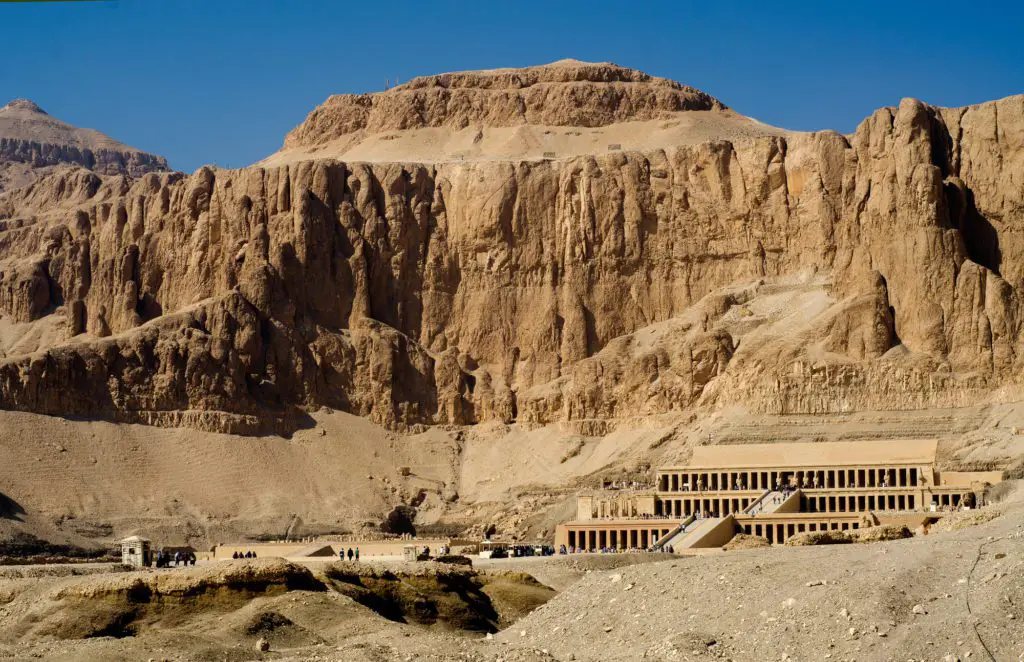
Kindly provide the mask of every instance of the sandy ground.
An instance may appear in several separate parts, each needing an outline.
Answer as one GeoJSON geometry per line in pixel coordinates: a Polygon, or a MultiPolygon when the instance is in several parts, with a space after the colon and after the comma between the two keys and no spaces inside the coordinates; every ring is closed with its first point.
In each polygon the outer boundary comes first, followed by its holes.
{"type": "Polygon", "coordinates": [[[716,140],[743,141],[765,136],[786,135],[791,133],[729,111],[688,111],[670,119],[619,123],[595,128],[564,126],[523,125],[510,127],[468,127],[463,129],[431,128],[381,133],[356,132],[324,145],[281,150],[255,165],[271,167],[305,160],[330,158],[348,162],[424,162],[428,163],[506,160],[512,161],[569,158],[612,151],[652,151],[716,140]]]}
{"type": "Polygon", "coordinates": [[[84,536],[108,541],[137,531],[164,542],[189,541],[203,545],[238,540],[247,535],[297,536],[318,533],[344,533],[362,521],[378,524],[394,505],[416,498],[423,490],[425,513],[436,507],[446,486],[454,484],[454,439],[438,428],[416,435],[397,436],[361,418],[341,413],[318,412],[315,427],[297,432],[291,439],[276,437],[245,437],[196,431],[65,419],[15,412],[1,412],[0,417],[0,491],[7,504],[0,518],[0,533],[21,527],[48,538],[84,536]],[[410,476],[399,476],[398,467],[413,467],[410,476]]]}

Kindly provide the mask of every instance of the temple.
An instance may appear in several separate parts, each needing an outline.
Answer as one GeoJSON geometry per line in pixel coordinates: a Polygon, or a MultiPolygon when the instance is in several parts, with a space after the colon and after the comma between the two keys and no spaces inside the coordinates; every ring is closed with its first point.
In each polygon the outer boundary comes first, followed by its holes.
{"type": "Polygon", "coordinates": [[[776,545],[804,532],[857,529],[891,522],[917,526],[936,520],[949,510],[982,505],[987,488],[1002,479],[1002,472],[939,472],[936,463],[937,440],[885,441],[727,445],[695,447],[690,465],[658,468],[653,489],[604,489],[577,496],[577,519],[557,526],[555,545],[570,550],[670,549],[678,551],[722,546],[740,532],[765,538],[776,545]]]}

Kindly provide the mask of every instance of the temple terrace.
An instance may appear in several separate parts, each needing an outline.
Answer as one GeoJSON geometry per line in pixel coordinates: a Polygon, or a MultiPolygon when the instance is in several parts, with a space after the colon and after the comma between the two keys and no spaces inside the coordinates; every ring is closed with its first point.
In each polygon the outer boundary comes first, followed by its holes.
{"type": "Polygon", "coordinates": [[[573,551],[652,549],[675,551],[720,547],[740,532],[765,538],[778,545],[795,535],[807,532],[856,529],[883,524],[926,525],[951,510],[976,507],[985,502],[986,489],[1001,480],[1002,472],[967,472],[939,471],[936,465],[937,440],[722,445],[696,447],[689,465],[659,468],[654,489],[606,489],[578,495],[576,520],[557,526],[555,545],[573,551]]]}

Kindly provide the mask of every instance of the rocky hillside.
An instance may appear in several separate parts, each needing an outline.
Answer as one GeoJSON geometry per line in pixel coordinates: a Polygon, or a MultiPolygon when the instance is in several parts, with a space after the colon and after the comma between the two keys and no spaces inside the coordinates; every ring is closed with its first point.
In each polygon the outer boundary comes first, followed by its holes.
{"type": "MultiPolygon", "coordinates": [[[[322,158],[231,171],[113,176],[65,170],[0,198],[0,312],[9,332],[0,362],[0,407],[239,432],[295,429],[309,409],[324,406],[356,413],[388,427],[493,421],[568,422],[596,432],[623,418],[739,404],[754,411],[786,414],[964,405],[1004,398],[1016,388],[1024,357],[1019,340],[1024,263],[1024,96],[965,108],[944,110],[911,100],[877,111],[851,134],[759,131],[646,150],[607,150],[563,158],[351,163],[322,158]]],[[[549,67],[427,77],[379,94],[332,98],[288,137],[285,146],[326,144],[351,130],[415,131],[417,127],[524,124],[611,127],[634,121],[686,121],[689,113],[719,113],[754,126],[704,93],[613,65],[556,64],[549,67]]]]}
{"type": "Polygon", "coordinates": [[[334,95],[310,114],[306,121],[290,133],[285,140],[285,147],[318,145],[357,131],[391,131],[443,126],[461,128],[474,125],[497,127],[527,124],[581,127],[600,127],[618,122],[664,119],[679,111],[708,110],[725,111],[725,106],[708,94],[676,82],[606,63],[597,64],[564,60],[546,66],[451,73],[416,78],[383,94],[334,95]]]}
{"type": "Polygon", "coordinates": [[[76,128],[50,116],[31,100],[17,99],[0,108],[0,191],[26,184],[53,167],[66,165],[83,167],[104,175],[122,174],[137,177],[149,172],[170,170],[164,157],[146,153],[118,142],[94,130],[76,128]]]}

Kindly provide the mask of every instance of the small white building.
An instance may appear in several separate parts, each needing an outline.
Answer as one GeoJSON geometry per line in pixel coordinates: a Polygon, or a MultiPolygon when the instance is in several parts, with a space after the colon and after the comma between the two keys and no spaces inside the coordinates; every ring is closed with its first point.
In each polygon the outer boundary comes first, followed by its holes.
{"type": "Polygon", "coordinates": [[[151,562],[151,540],[137,536],[131,536],[120,541],[122,564],[127,566],[140,567],[148,567],[151,562]]]}

